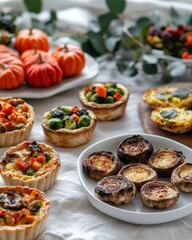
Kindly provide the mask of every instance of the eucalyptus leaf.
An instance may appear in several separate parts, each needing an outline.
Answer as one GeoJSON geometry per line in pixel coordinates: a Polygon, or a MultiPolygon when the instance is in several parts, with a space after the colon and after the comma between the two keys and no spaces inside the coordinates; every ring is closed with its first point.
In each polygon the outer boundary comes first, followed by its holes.
{"type": "Polygon", "coordinates": [[[140,29],[147,25],[150,25],[148,24],[152,25],[152,21],[147,17],[142,17],[138,18],[136,22],[136,27],[137,25],[140,29]]]}
{"type": "Polygon", "coordinates": [[[168,83],[172,81],[173,79],[173,77],[168,74],[163,74],[161,78],[161,82],[165,84],[166,83],[168,83]]]}
{"type": "Polygon", "coordinates": [[[106,49],[104,40],[101,34],[95,34],[97,33],[90,32],[89,37],[90,42],[92,45],[92,46],[98,53],[103,54],[107,52],[107,49],[106,49]]]}
{"type": "Polygon", "coordinates": [[[173,109],[169,109],[171,110],[162,110],[160,113],[161,116],[165,118],[170,119],[175,118],[177,114],[177,110],[173,109]]]}
{"type": "Polygon", "coordinates": [[[123,72],[127,69],[127,65],[124,61],[120,61],[120,60],[116,62],[116,65],[120,73],[121,72],[122,73],[123,72]]]}
{"type": "Polygon", "coordinates": [[[188,96],[190,92],[190,89],[188,88],[180,88],[176,90],[172,93],[173,98],[174,97],[181,98],[184,98],[188,96]]]}
{"type": "Polygon", "coordinates": [[[117,67],[121,74],[122,74],[127,77],[133,77],[137,75],[138,73],[137,68],[136,70],[135,64],[130,63],[130,64],[127,65],[127,64],[122,61],[117,61],[116,66],[117,64],[117,67]]]}
{"type": "Polygon", "coordinates": [[[185,75],[184,74],[186,69],[186,65],[184,63],[180,62],[174,62],[170,63],[167,67],[168,72],[169,71],[171,76],[173,77],[177,77],[185,75]]]}
{"type": "Polygon", "coordinates": [[[180,19],[181,17],[179,13],[175,10],[176,9],[172,7],[170,10],[170,16],[174,19],[180,19]]]}
{"type": "Polygon", "coordinates": [[[144,61],[142,66],[143,70],[146,74],[153,74],[151,75],[156,74],[158,73],[158,69],[157,64],[151,64],[146,61],[144,61]]]}
{"type": "Polygon", "coordinates": [[[144,25],[141,30],[140,32],[141,38],[142,36],[142,40],[145,44],[146,42],[146,38],[149,32],[149,29],[152,24],[153,23],[149,23],[145,25],[144,25]]]}
{"type": "Polygon", "coordinates": [[[28,11],[36,13],[40,13],[42,9],[42,1],[40,0],[24,0],[24,3],[28,10],[28,11]]]}
{"type": "Polygon", "coordinates": [[[138,73],[137,69],[134,67],[130,68],[127,68],[123,73],[123,75],[129,77],[133,77],[137,75],[138,73]]]}
{"type": "Polygon", "coordinates": [[[135,59],[138,60],[142,57],[143,53],[141,50],[137,50],[136,52],[135,50],[135,59]]]}
{"type": "Polygon", "coordinates": [[[160,92],[159,91],[156,95],[157,98],[161,100],[163,100],[165,97],[165,93],[160,92]]]}
{"type": "Polygon", "coordinates": [[[151,51],[152,54],[158,57],[160,57],[164,55],[164,51],[163,50],[153,49],[151,51]]]}
{"type": "Polygon", "coordinates": [[[112,12],[119,13],[123,12],[126,6],[126,0],[106,0],[107,5],[108,7],[112,12]]]}
{"type": "Polygon", "coordinates": [[[102,55],[96,51],[93,47],[88,38],[86,41],[85,39],[82,43],[81,41],[81,46],[84,52],[85,52],[94,57],[98,57],[102,55]]]}
{"type": "MultiPolygon", "coordinates": [[[[123,45],[130,49],[138,49],[139,47],[137,43],[135,43],[135,41],[131,38],[126,36],[122,38],[124,39],[122,41],[123,45]]],[[[134,38],[138,40],[136,37],[134,38]]]]}
{"type": "Polygon", "coordinates": [[[112,36],[120,37],[120,36],[122,37],[124,26],[124,22],[122,20],[118,20],[116,19],[112,21],[109,27],[109,30],[110,34],[114,35],[112,36]]]}
{"type": "Polygon", "coordinates": [[[51,20],[53,22],[59,20],[57,18],[57,14],[55,10],[52,9],[50,12],[51,20]]]}
{"type": "Polygon", "coordinates": [[[101,28],[98,22],[99,21],[93,20],[89,22],[89,27],[91,31],[95,33],[99,33],[101,30],[101,28]]]}
{"type": "Polygon", "coordinates": [[[152,14],[151,19],[151,20],[156,28],[157,27],[158,27],[161,20],[160,14],[156,13],[154,14],[152,14]]]}
{"type": "Polygon", "coordinates": [[[121,38],[119,37],[110,37],[105,40],[105,45],[107,49],[109,52],[113,52],[116,48],[118,44],[121,40],[121,38]]]}
{"type": "Polygon", "coordinates": [[[109,26],[112,21],[112,20],[117,19],[117,14],[113,12],[110,12],[99,16],[98,18],[98,22],[100,26],[102,33],[106,33],[108,30],[109,26]]]}
{"type": "Polygon", "coordinates": [[[140,34],[140,27],[136,26],[132,26],[128,28],[128,31],[134,36],[139,36],[140,34]]]}
{"type": "Polygon", "coordinates": [[[148,63],[149,64],[156,64],[158,60],[157,59],[154,55],[150,54],[144,54],[142,57],[144,61],[148,63]]]}

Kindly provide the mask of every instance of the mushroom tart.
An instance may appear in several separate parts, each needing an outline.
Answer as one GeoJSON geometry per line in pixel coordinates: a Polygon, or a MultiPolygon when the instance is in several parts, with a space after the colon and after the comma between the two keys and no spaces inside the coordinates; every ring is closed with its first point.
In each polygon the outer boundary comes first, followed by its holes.
{"type": "Polygon", "coordinates": [[[105,177],[108,176],[117,174],[121,168],[121,163],[117,157],[111,152],[103,151],[99,151],[91,154],[83,161],[83,168],[86,174],[91,178],[96,180],[100,180],[105,177]]]}
{"type": "Polygon", "coordinates": [[[0,162],[0,171],[3,179],[6,185],[12,185],[16,186],[18,185],[31,187],[36,188],[42,191],[46,191],[53,185],[56,180],[59,171],[60,165],[60,160],[59,156],[53,148],[43,143],[38,143],[35,141],[25,141],[13,147],[12,147],[5,152],[0,162]]]}
{"type": "Polygon", "coordinates": [[[171,183],[167,182],[159,181],[151,181],[153,182],[149,182],[143,185],[140,190],[140,197],[142,202],[146,207],[158,209],[165,209],[170,207],[176,203],[178,199],[180,194],[176,186],[171,183]]]}
{"type": "Polygon", "coordinates": [[[134,163],[136,164],[129,164],[125,166],[119,171],[118,175],[122,175],[126,177],[126,178],[134,183],[137,189],[139,189],[146,183],[150,181],[156,180],[157,178],[157,174],[155,170],[154,170],[150,167],[144,164],[138,163],[134,163]]]}
{"type": "Polygon", "coordinates": [[[94,190],[95,194],[96,197],[102,201],[103,201],[110,204],[119,205],[130,202],[135,198],[136,194],[136,188],[134,184],[125,177],[123,176],[112,175],[114,176],[109,176],[104,178],[97,183],[94,190]]]}
{"type": "Polygon", "coordinates": [[[0,100],[0,147],[7,147],[15,145],[22,142],[22,141],[27,140],[30,135],[34,122],[34,113],[33,108],[22,99],[20,98],[5,97],[1,97],[0,100]]]}
{"type": "Polygon", "coordinates": [[[188,131],[192,130],[192,110],[188,110],[183,108],[177,108],[166,107],[162,108],[157,108],[151,112],[151,120],[160,128],[166,131],[172,132],[175,133],[184,133],[188,131]]]}
{"type": "Polygon", "coordinates": [[[153,152],[153,147],[151,143],[146,139],[139,135],[134,135],[123,140],[119,145],[117,151],[117,155],[121,162],[125,163],[125,164],[141,162],[140,163],[147,161],[153,152]]]}
{"type": "Polygon", "coordinates": [[[192,163],[183,163],[183,164],[177,167],[172,173],[171,178],[171,182],[180,190],[184,192],[192,192],[192,163]]]}
{"type": "Polygon", "coordinates": [[[124,115],[129,97],[130,94],[128,89],[123,85],[118,83],[106,82],[104,83],[95,83],[91,85],[89,85],[85,87],[80,91],[79,96],[80,101],[85,108],[93,111],[97,118],[97,120],[102,121],[114,120],[120,118],[124,115]]]}
{"type": "Polygon", "coordinates": [[[142,97],[143,101],[147,104],[151,106],[150,107],[154,109],[158,107],[173,107],[184,108],[188,109],[192,108],[192,89],[188,88],[187,88],[166,87],[162,88],[153,88],[146,91],[144,93],[142,97]]]}
{"type": "Polygon", "coordinates": [[[3,240],[13,239],[16,240],[35,240],[38,236],[44,229],[46,222],[50,205],[49,199],[46,199],[45,194],[42,192],[33,188],[17,186],[7,186],[5,187],[0,187],[0,239],[3,240]]]}
{"type": "Polygon", "coordinates": [[[157,172],[158,176],[163,176],[170,177],[174,169],[178,166],[185,162],[185,157],[181,151],[178,151],[166,148],[162,148],[153,153],[148,162],[148,165],[152,168],[157,172]]]}
{"type": "Polygon", "coordinates": [[[47,112],[43,115],[42,126],[46,139],[51,143],[57,146],[62,147],[75,147],[84,144],[90,140],[93,136],[97,121],[95,116],[93,112],[84,108],[80,108],[75,106],[61,106],[51,110],[47,112]]]}

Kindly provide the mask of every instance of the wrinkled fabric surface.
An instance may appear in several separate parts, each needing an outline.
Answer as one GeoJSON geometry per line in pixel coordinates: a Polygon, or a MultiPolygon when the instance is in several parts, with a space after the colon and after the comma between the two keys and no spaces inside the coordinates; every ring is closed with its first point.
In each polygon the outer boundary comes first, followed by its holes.
{"type": "MultiPolygon", "coordinates": [[[[77,171],[77,159],[82,151],[92,144],[105,138],[127,133],[142,133],[143,131],[138,115],[137,109],[137,105],[143,91],[148,88],[157,85],[153,80],[141,75],[136,79],[127,79],[119,74],[116,69],[113,61],[104,61],[100,66],[100,73],[94,80],[95,82],[100,81],[117,81],[125,84],[129,89],[131,93],[125,116],[118,120],[110,122],[98,122],[94,136],[90,142],[82,146],[68,149],[66,148],[52,147],[60,154],[61,162],[61,168],[56,182],[52,188],[45,193],[51,202],[51,208],[45,230],[36,240],[136,240],[140,239],[151,240],[161,240],[162,238],[166,240],[191,240],[192,222],[192,215],[179,220],[158,225],[136,225],[117,220],[102,213],[91,205],[79,181],[77,171]]],[[[36,114],[35,122],[30,139],[50,144],[45,140],[41,126],[41,122],[43,113],[55,107],[62,105],[80,105],[78,98],[78,93],[81,87],[75,88],[44,99],[26,99],[27,102],[33,106],[36,114]]],[[[101,12],[102,2],[100,0],[101,6],[94,1],[86,1],[90,4],[85,5],[80,1],[48,1],[52,7],[55,2],[60,6],[74,7],[74,2],[81,2],[81,9],[75,7],[76,14],[79,10],[87,13],[87,17],[91,18],[96,13],[101,12]],[[95,12],[93,11],[95,6],[95,12]]],[[[154,11],[161,8],[167,11],[171,4],[166,2],[157,1],[156,5],[151,3],[145,4],[141,1],[129,1],[132,7],[132,11],[141,9],[142,15],[144,10],[154,11]]],[[[63,15],[64,26],[67,26],[70,22],[74,23],[78,21],[74,16],[74,9],[69,9],[70,13],[66,22],[65,16],[63,15]]],[[[87,20],[81,14],[82,22],[82,26],[85,27],[87,20]]],[[[1,156],[7,148],[0,149],[1,156]]],[[[8,1],[14,6],[16,1],[8,1]]],[[[0,177],[0,186],[4,184],[0,177]]],[[[21,7],[21,1],[16,5],[21,7]]],[[[7,4],[2,0],[2,4],[7,4]]]]}

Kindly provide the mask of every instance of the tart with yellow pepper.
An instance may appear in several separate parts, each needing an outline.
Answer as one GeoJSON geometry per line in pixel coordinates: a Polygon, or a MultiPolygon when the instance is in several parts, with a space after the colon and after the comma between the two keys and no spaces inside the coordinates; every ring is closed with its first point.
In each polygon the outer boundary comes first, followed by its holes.
{"type": "Polygon", "coordinates": [[[32,240],[36,239],[43,230],[45,226],[48,214],[50,203],[43,192],[40,191],[33,188],[18,186],[6,186],[4,187],[0,187],[0,239],[3,240],[11,239],[18,240],[32,240]]]}
{"type": "Polygon", "coordinates": [[[0,98],[0,147],[7,147],[15,145],[22,142],[22,141],[27,140],[30,135],[34,122],[34,113],[33,108],[22,99],[20,98],[5,97],[3,98],[4,97],[0,98]]]}
{"type": "Polygon", "coordinates": [[[114,120],[120,118],[124,115],[129,97],[130,94],[128,89],[123,85],[118,83],[109,82],[105,82],[103,83],[95,83],[87,86],[82,89],[79,93],[79,99],[82,104],[85,108],[93,111],[97,118],[97,120],[102,121],[114,120]]]}
{"type": "Polygon", "coordinates": [[[166,87],[162,87],[160,88],[152,88],[145,91],[142,97],[143,101],[147,104],[151,106],[153,109],[157,107],[174,107],[185,108],[189,109],[192,108],[192,89],[190,88],[186,88],[166,87]]]}
{"type": "Polygon", "coordinates": [[[151,114],[151,120],[160,128],[166,131],[172,132],[175,133],[183,133],[192,130],[192,110],[190,110],[183,108],[178,108],[166,107],[162,108],[161,107],[154,109],[151,114]]]}
{"type": "Polygon", "coordinates": [[[12,147],[5,152],[0,162],[0,171],[3,179],[6,185],[14,185],[14,186],[18,185],[31,187],[36,188],[42,191],[46,191],[53,185],[56,180],[60,166],[60,160],[59,156],[53,148],[43,143],[38,143],[35,141],[25,141],[13,147],[12,147]]]}
{"type": "Polygon", "coordinates": [[[76,106],[61,106],[51,110],[47,112],[43,115],[42,126],[46,139],[51,143],[57,146],[62,147],[75,147],[87,143],[93,136],[97,121],[95,116],[93,112],[84,108],[80,108],[76,106]]]}

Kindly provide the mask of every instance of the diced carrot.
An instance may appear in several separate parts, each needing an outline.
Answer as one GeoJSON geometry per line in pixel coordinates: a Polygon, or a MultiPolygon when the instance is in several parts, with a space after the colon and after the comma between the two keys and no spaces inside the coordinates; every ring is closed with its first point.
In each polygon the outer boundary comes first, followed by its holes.
{"type": "Polygon", "coordinates": [[[22,123],[26,123],[27,121],[26,117],[21,115],[17,117],[17,122],[22,123]]]}
{"type": "Polygon", "coordinates": [[[14,111],[14,107],[7,104],[8,105],[6,105],[3,107],[2,112],[3,112],[9,115],[14,111]]]}
{"type": "Polygon", "coordinates": [[[79,110],[80,109],[76,106],[74,106],[71,111],[74,113],[78,112],[79,110]]]}
{"type": "Polygon", "coordinates": [[[6,122],[5,124],[4,122],[4,126],[6,130],[6,131],[10,131],[15,129],[15,123],[13,122],[6,122]]]}
{"type": "Polygon", "coordinates": [[[16,162],[16,166],[20,169],[19,170],[26,172],[30,167],[29,163],[26,162],[20,159],[19,158],[16,162]]]}
{"type": "Polygon", "coordinates": [[[29,162],[30,166],[31,165],[36,161],[36,158],[34,157],[30,157],[29,162]]]}
{"type": "Polygon", "coordinates": [[[43,167],[45,167],[45,169],[47,169],[51,168],[51,164],[47,164],[43,167]]]}
{"type": "Polygon", "coordinates": [[[107,88],[99,85],[97,86],[96,86],[95,90],[97,94],[99,97],[106,98],[107,96],[107,88]]]}
{"type": "Polygon", "coordinates": [[[0,112],[0,118],[4,118],[8,115],[6,113],[2,112],[0,112]]]}
{"type": "Polygon", "coordinates": [[[27,112],[28,111],[28,107],[25,105],[21,105],[22,112],[27,112]]]}
{"type": "Polygon", "coordinates": [[[32,192],[30,194],[31,197],[36,197],[34,198],[38,197],[39,194],[36,190],[32,190],[32,192]]]}
{"type": "Polygon", "coordinates": [[[9,120],[15,120],[17,117],[15,113],[12,113],[12,114],[8,116],[9,120]]]}
{"type": "Polygon", "coordinates": [[[77,122],[79,121],[80,117],[76,114],[75,113],[70,116],[77,122]]]}
{"type": "Polygon", "coordinates": [[[32,166],[33,170],[38,171],[42,166],[42,164],[40,162],[36,161],[32,164],[31,168],[32,166]]]}
{"type": "Polygon", "coordinates": [[[41,164],[45,164],[45,156],[41,155],[42,156],[37,156],[36,161],[40,162],[41,164]]]}
{"type": "Polygon", "coordinates": [[[117,101],[123,96],[118,92],[113,96],[116,101],[117,101]]]}

